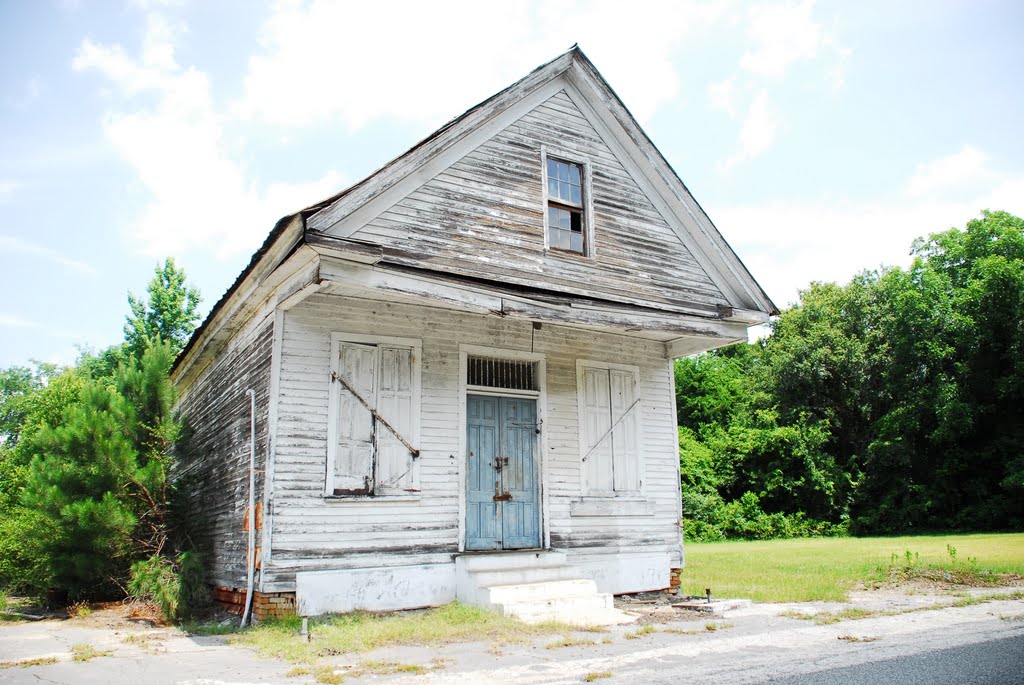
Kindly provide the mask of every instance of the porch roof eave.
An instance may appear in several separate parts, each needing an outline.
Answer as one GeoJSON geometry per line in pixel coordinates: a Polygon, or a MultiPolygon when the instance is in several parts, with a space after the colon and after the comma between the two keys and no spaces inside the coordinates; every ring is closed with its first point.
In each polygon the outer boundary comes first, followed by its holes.
{"type": "Polygon", "coordinates": [[[420,305],[490,316],[496,316],[622,335],[666,343],[668,356],[677,357],[723,346],[747,339],[747,328],[754,323],[735,310],[716,311],[714,315],[700,316],[647,308],[625,306],[576,298],[559,293],[538,291],[527,294],[486,281],[447,278],[444,274],[390,266],[367,256],[349,260],[318,250],[320,254],[318,293],[420,305]]]}

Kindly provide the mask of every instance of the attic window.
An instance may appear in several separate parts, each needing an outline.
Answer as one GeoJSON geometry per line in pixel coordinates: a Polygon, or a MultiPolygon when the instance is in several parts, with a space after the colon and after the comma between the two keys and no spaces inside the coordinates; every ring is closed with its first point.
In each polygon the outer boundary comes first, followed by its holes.
{"type": "Polygon", "coordinates": [[[590,254],[588,198],[589,192],[588,164],[581,162],[547,155],[545,150],[542,154],[545,197],[545,225],[548,248],[586,255],[590,254]]]}

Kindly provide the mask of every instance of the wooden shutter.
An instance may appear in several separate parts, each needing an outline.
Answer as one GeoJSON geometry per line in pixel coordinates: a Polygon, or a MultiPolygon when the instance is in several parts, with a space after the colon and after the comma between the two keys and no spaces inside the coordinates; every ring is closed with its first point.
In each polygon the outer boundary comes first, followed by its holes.
{"type": "Polygon", "coordinates": [[[586,458],[584,468],[587,489],[590,494],[609,493],[613,492],[612,441],[606,434],[611,425],[611,400],[609,392],[609,373],[608,369],[592,368],[584,368],[583,392],[584,439],[586,458]]]}
{"type": "MultiPolygon", "coordinates": [[[[359,399],[342,386],[339,393],[338,424],[338,441],[334,469],[334,494],[372,494],[374,482],[373,464],[374,460],[374,422],[370,412],[359,399]]],[[[340,346],[338,372],[355,391],[372,406],[376,400],[378,355],[376,346],[344,342],[340,346]]]]}
{"type": "Polygon", "coordinates": [[[611,421],[615,425],[611,437],[613,456],[613,487],[616,492],[634,492],[639,490],[638,417],[638,409],[634,405],[636,391],[634,374],[630,371],[616,370],[609,370],[611,410],[611,421]]]}
{"type": "MultiPolygon", "coordinates": [[[[393,427],[408,440],[413,440],[414,423],[413,418],[414,413],[413,350],[407,347],[382,346],[380,353],[380,381],[375,410],[393,427]]],[[[409,449],[397,439],[392,432],[383,426],[377,425],[377,482],[383,491],[409,489],[413,484],[413,459],[409,449]]]]}

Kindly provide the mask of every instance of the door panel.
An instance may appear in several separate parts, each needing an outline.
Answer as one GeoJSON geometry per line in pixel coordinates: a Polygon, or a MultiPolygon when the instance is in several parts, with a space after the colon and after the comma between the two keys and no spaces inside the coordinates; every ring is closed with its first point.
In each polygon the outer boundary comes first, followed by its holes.
{"type": "Polygon", "coordinates": [[[539,480],[536,458],[536,404],[534,399],[526,399],[468,395],[467,400],[467,533],[466,548],[471,550],[535,548],[540,546],[539,480]]]}
{"type": "Polygon", "coordinates": [[[501,485],[494,463],[497,456],[499,421],[499,398],[476,396],[467,396],[467,496],[466,547],[470,550],[501,549],[501,532],[499,526],[499,503],[493,500],[496,490],[501,485]]]}
{"type": "MultiPolygon", "coordinates": [[[[374,428],[372,415],[363,403],[346,389],[341,387],[338,445],[334,477],[334,489],[348,494],[361,493],[371,494],[374,480],[373,466],[374,450],[374,428]]],[[[372,404],[376,402],[377,346],[346,343],[341,346],[339,367],[340,373],[346,377],[346,382],[368,402],[372,404]]]]}
{"type": "Polygon", "coordinates": [[[502,502],[502,545],[504,549],[540,547],[536,462],[534,456],[536,437],[535,401],[531,399],[501,398],[502,416],[501,434],[502,438],[501,453],[503,460],[501,472],[502,491],[510,494],[512,499],[502,502]]]}

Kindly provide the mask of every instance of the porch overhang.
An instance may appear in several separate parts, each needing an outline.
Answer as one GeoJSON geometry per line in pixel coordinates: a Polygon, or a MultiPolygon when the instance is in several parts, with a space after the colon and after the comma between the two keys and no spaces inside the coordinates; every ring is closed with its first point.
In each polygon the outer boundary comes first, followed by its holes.
{"type": "Polygon", "coordinates": [[[375,245],[340,257],[337,251],[312,243],[308,243],[320,255],[316,292],[367,299],[422,305],[453,310],[603,332],[662,342],[666,345],[666,356],[671,358],[692,354],[746,340],[748,326],[762,322],[768,316],[753,317],[762,313],[719,308],[703,310],[695,305],[693,314],[583,299],[552,291],[528,291],[494,282],[453,277],[443,273],[388,264],[380,258],[375,245]]]}

